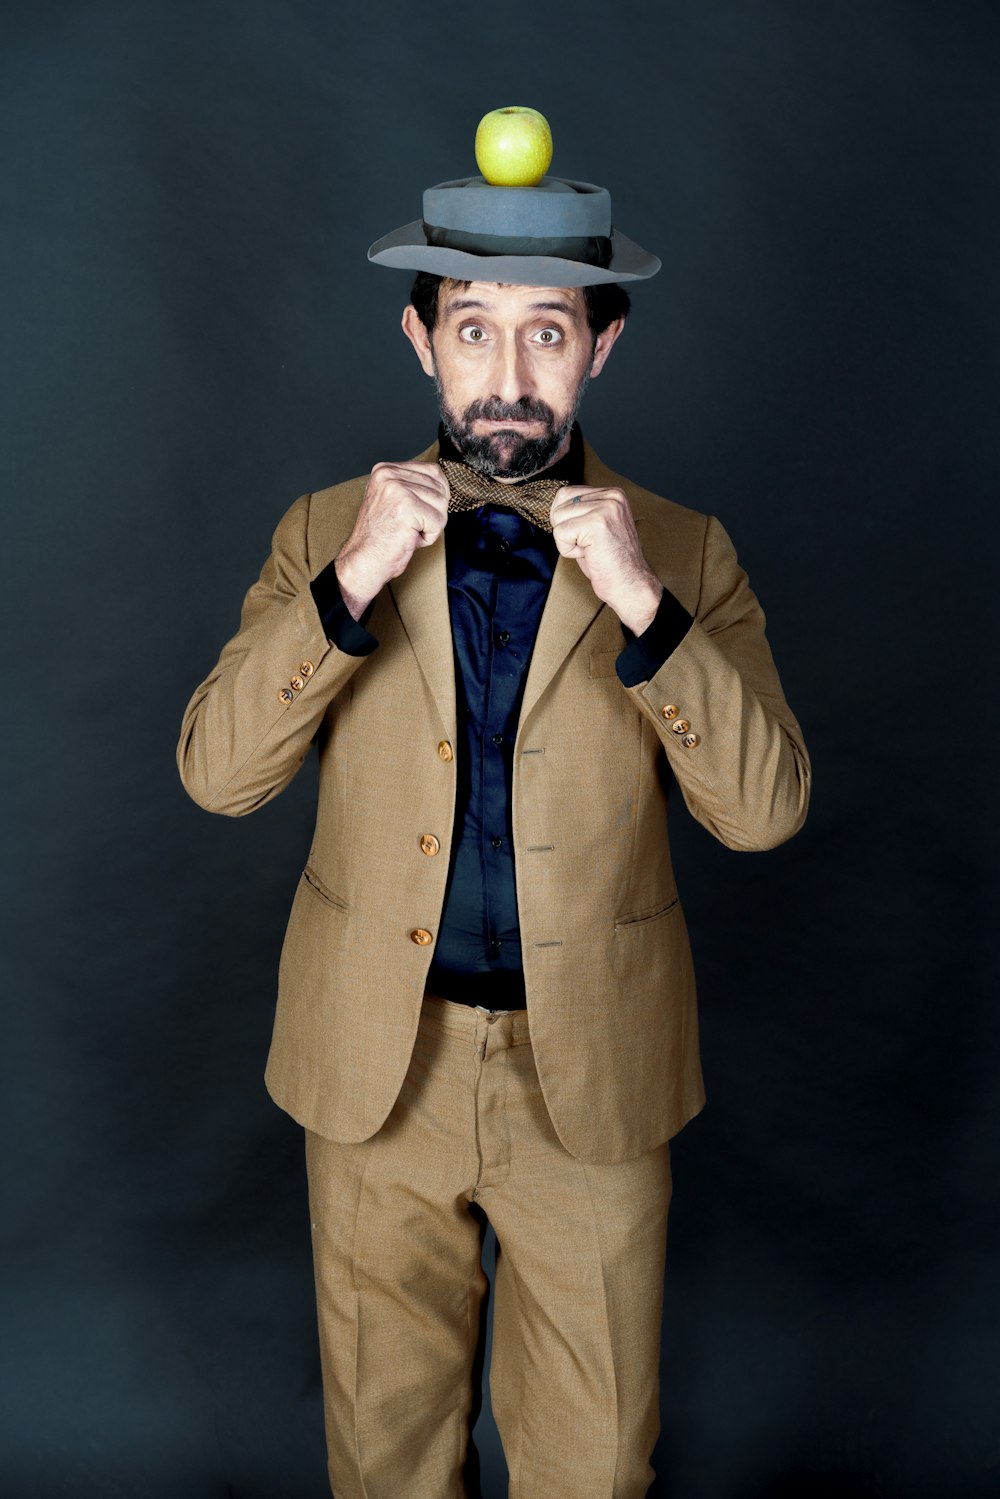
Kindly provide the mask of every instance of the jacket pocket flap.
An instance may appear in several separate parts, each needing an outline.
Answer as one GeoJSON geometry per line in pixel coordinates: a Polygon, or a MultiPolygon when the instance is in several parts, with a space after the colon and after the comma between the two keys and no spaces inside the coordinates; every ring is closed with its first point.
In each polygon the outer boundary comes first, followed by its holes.
{"type": "Polygon", "coordinates": [[[619,928],[632,927],[645,924],[665,915],[677,907],[679,903],[679,897],[675,895],[669,900],[616,919],[615,926],[619,928]]]}
{"type": "Polygon", "coordinates": [[[330,889],[320,877],[312,866],[307,865],[303,872],[302,878],[311,890],[331,906],[343,912],[347,912],[348,908],[347,903],[330,889]]]}

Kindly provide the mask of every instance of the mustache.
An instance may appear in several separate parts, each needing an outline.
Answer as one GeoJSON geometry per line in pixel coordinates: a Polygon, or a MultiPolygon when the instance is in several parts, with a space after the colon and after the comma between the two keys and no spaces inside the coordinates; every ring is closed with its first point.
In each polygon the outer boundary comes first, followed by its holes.
{"type": "Polygon", "coordinates": [[[464,411],[464,421],[469,424],[478,419],[493,421],[542,421],[551,426],[554,421],[554,413],[545,403],[525,397],[512,404],[505,403],[495,397],[489,397],[481,401],[474,402],[464,411]]]}

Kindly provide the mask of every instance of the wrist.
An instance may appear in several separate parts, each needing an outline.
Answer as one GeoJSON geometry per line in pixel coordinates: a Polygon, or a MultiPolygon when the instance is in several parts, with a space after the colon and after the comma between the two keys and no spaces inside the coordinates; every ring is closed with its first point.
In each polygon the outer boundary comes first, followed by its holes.
{"type": "Polygon", "coordinates": [[[627,601],[619,615],[621,622],[637,637],[643,634],[653,622],[657,614],[664,591],[663,584],[652,576],[641,588],[637,588],[627,601]]]}
{"type": "Polygon", "coordinates": [[[350,554],[342,554],[335,560],[334,567],[344,604],[354,620],[358,621],[374,596],[367,581],[359,573],[350,554]]]}

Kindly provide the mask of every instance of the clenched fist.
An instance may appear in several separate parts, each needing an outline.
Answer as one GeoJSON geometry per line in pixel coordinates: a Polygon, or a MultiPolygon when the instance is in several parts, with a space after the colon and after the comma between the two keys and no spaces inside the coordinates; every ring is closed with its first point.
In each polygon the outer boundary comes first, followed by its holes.
{"type": "Polygon", "coordinates": [[[560,554],[576,560],[600,600],[608,604],[633,634],[640,635],[654,619],[663,593],[663,585],[653,572],[643,554],[627,498],[621,489],[573,485],[560,488],[553,501],[550,514],[554,538],[560,554]]]}
{"type": "Polygon", "coordinates": [[[436,462],[405,461],[397,463],[378,463],[373,467],[353,531],[336,559],[335,570],[345,604],[356,621],[388,581],[404,572],[416,548],[430,546],[443,531],[448,515],[449,486],[442,470],[436,462]]]}

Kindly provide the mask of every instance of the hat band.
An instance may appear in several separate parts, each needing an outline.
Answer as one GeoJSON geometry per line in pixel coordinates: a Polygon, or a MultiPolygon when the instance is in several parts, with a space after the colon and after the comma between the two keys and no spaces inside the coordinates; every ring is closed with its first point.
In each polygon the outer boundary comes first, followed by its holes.
{"type": "Polygon", "coordinates": [[[556,257],[605,268],[610,265],[613,249],[611,237],[602,236],[547,237],[507,236],[468,232],[431,225],[423,220],[423,229],[428,245],[446,248],[482,256],[522,256],[539,255],[556,257]]]}

